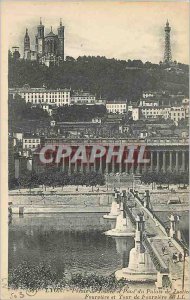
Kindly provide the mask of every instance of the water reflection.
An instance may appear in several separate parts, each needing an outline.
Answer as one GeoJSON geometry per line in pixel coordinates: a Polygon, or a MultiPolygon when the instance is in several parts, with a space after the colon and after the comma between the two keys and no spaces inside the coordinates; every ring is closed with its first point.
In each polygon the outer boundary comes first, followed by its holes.
{"type": "Polygon", "coordinates": [[[15,267],[21,262],[26,261],[36,266],[41,260],[52,266],[52,269],[56,271],[57,276],[61,276],[63,269],[67,272],[80,272],[95,273],[101,275],[109,275],[126,264],[129,250],[133,247],[133,243],[129,242],[126,238],[111,238],[102,234],[109,229],[111,224],[102,218],[102,214],[91,213],[89,214],[84,213],[82,214],[68,214],[26,215],[22,218],[13,214],[12,222],[9,226],[9,268],[15,267]]]}
{"type": "MultiPolygon", "coordinates": [[[[45,262],[51,266],[52,270],[56,272],[58,278],[62,276],[63,270],[68,273],[84,272],[88,273],[95,273],[98,275],[108,275],[113,273],[117,270],[128,266],[129,256],[129,252],[134,246],[134,237],[109,237],[104,235],[104,232],[115,227],[115,220],[107,220],[103,219],[103,214],[97,213],[85,213],[81,214],[73,213],[58,214],[26,215],[20,219],[18,215],[13,215],[10,221],[9,228],[9,268],[15,267],[24,261],[36,266],[41,262],[45,262]]],[[[188,235],[188,215],[186,214],[182,222],[182,229],[184,234],[188,235]]],[[[162,212],[161,217],[166,221],[167,215],[162,212]]]]}

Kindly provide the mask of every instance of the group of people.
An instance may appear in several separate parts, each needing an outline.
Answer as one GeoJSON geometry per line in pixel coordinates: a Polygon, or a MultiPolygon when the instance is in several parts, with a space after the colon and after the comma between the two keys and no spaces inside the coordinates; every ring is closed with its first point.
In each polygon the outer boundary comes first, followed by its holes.
{"type": "Polygon", "coordinates": [[[177,252],[175,252],[174,254],[173,252],[172,259],[173,263],[181,262],[183,257],[182,253],[180,252],[178,255],[177,252]]]}
{"type": "MultiPolygon", "coordinates": [[[[173,252],[172,259],[173,263],[181,262],[183,257],[183,256],[181,252],[179,253],[175,252],[174,254],[173,252]]],[[[167,254],[166,253],[166,249],[163,245],[162,250],[163,255],[167,254]]]]}

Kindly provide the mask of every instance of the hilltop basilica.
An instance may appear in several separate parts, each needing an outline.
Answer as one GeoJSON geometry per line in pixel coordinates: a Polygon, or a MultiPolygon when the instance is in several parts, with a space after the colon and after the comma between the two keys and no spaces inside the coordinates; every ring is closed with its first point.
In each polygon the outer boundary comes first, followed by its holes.
{"type": "Polygon", "coordinates": [[[46,36],[45,33],[45,28],[40,18],[40,23],[37,27],[37,33],[35,37],[35,50],[31,50],[30,45],[30,39],[28,31],[28,29],[26,29],[26,31],[24,39],[24,59],[27,60],[35,60],[47,66],[59,64],[62,61],[64,61],[64,27],[62,24],[62,20],[60,20],[60,22],[59,26],[57,30],[57,34],[54,34],[51,26],[51,30],[46,36]]]}

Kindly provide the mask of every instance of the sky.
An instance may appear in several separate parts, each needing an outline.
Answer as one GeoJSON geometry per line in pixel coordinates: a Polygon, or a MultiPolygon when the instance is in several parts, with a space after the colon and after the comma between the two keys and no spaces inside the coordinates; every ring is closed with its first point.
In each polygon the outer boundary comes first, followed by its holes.
{"type": "Polygon", "coordinates": [[[188,63],[189,59],[189,34],[188,30],[189,26],[189,11],[187,2],[127,2],[105,1],[101,2],[91,1],[38,2],[16,2],[6,1],[6,5],[2,6],[4,32],[6,31],[6,39],[9,49],[13,46],[19,46],[21,54],[23,54],[23,41],[26,28],[28,28],[31,44],[31,48],[34,49],[36,31],[41,16],[42,22],[45,26],[45,33],[48,34],[52,25],[55,34],[61,17],[65,28],[65,56],[72,56],[76,58],[83,55],[104,56],[108,58],[125,59],[141,59],[143,62],[148,61],[155,63],[159,63],[163,59],[164,49],[164,27],[168,18],[171,28],[171,36],[172,54],[173,60],[184,63],[188,63]]]}

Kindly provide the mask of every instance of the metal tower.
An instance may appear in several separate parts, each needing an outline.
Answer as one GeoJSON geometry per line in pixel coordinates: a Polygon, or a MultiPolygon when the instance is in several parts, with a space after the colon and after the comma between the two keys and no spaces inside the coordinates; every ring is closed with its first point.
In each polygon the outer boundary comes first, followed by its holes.
{"type": "Polygon", "coordinates": [[[165,28],[165,45],[164,60],[165,63],[168,63],[172,61],[171,47],[170,40],[170,36],[171,26],[170,28],[169,24],[168,20],[167,20],[165,28]]]}

